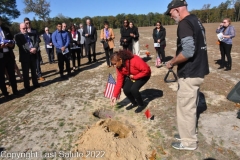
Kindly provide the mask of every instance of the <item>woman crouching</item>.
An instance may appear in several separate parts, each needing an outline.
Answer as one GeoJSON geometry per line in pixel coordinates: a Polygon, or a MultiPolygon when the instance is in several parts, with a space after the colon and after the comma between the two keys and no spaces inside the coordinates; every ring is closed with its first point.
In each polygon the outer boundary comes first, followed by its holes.
{"type": "Polygon", "coordinates": [[[142,97],[139,91],[142,86],[149,80],[151,75],[151,71],[149,65],[145,62],[138,56],[132,54],[130,51],[126,50],[120,50],[113,53],[110,58],[112,65],[116,67],[117,75],[117,80],[116,85],[114,89],[113,97],[111,100],[111,104],[112,106],[116,104],[116,99],[120,92],[122,87],[124,93],[128,99],[129,99],[132,104],[125,109],[129,110],[135,107],[139,107],[134,111],[137,113],[141,112],[144,108],[144,105],[142,97]]]}

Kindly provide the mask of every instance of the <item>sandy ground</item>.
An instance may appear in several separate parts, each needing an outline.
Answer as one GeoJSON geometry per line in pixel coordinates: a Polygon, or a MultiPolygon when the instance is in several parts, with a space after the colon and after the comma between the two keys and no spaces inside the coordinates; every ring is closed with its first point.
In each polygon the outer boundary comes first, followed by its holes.
{"type": "MultiPolygon", "coordinates": [[[[140,89],[147,107],[143,112],[138,114],[134,114],[134,109],[129,111],[124,108],[130,103],[122,93],[117,107],[111,109],[109,99],[104,98],[103,94],[109,72],[115,77],[115,68],[107,68],[103,50],[99,41],[97,44],[97,56],[98,62],[90,65],[86,65],[87,58],[82,58],[81,72],[73,72],[73,77],[63,81],[59,79],[58,69],[57,64],[48,64],[46,53],[42,47],[42,55],[45,63],[41,67],[46,80],[39,83],[43,86],[25,95],[22,82],[18,81],[18,87],[22,96],[7,102],[3,100],[3,96],[0,97],[0,147],[4,148],[7,153],[26,153],[22,159],[26,159],[27,153],[35,153],[36,157],[32,154],[30,159],[106,159],[117,160],[126,159],[130,160],[149,159],[176,159],[185,160],[214,158],[219,160],[232,159],[240,159],[240,120],[235,117],[238,109],[233,103],[228,101],[226,97],[230,90],[240,80],[239,70],[240,50],[237,45],[240,41],[239,37],[234,38],[232,51],[233,67],[231,71],[225,71],[217,69],[220,66],[215,62],[220,59],[219,47],[216,43],[217,38],[215,32],[218,23],[204,24],[206,31],[208,47],[208,54],[211,73],[206,78],[201,90],[205,97],[205,101],[207,105],[207,110],[200,115],[198,132],[199,146],[197,150],[193,151],[178,151],[171,148],[171,142],[174,141],[173,136],[177,132],[175,111],[177,83],[164,83],[164,77],[168,71],[165,67],[157,68],[154,66],[156,57],[151,36],[153,27],[145,27],[139,28],[141,55],[151,67],[152,72],[152,76],[145,86],[140,89]],[[108,109],[113,111],[115,116],[110,119],[100,119],[93,116],[93,111],[103,108],[108,109]],[[148,108],[154,116],[154,120],[147,120],[143,113],[148,108]],[[123,139],[119,137],[121,131],[127,131],[123,139]],[[146,58],[145,53],[147,49],[151,54],[150,58],[146,58]],[[109,126],[115,126],[115,129],[109,129],[109,126]],[[148,50],[144,45],[149,44],[148,50]],[[85,157],[81,158],[83,152],[85,157]],[[108,121],[114,121],[113,124],[108,121]]],[[[176,25],[171,26],[164,26],[167,31],[167,40],[166,55],[169,60],[174,55],[176,48],[176,25]]],[[[115,45],[116,45],[115,51],[119,49],[119,30],[114,30],[116,35],[115,45]]],[[[236,33],[240,32],[239,23],[233,23],[236,29],[236,33]]],[[[17,46],[14,53],[18,59],[17,46]]],[[[3,156],[0,159],[11,159],[3,156]]]]}

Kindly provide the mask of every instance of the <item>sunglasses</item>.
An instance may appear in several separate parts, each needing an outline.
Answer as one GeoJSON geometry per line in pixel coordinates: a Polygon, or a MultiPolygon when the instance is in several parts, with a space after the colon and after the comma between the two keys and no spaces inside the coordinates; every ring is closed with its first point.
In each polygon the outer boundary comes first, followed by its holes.
{"type": "Polygon", "coordinates": [[[50,30],[46,30],[44,31],[48,31],[50,30]]]}

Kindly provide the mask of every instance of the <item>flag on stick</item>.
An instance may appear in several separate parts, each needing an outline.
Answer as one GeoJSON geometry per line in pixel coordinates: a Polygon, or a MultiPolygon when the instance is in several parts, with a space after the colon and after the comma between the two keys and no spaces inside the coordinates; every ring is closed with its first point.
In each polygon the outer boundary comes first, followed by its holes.
{"type": "Polygon", "coordinates": [[[148,108],[145,112],[145,115],[147,119],[151,118],[151,114],[149,109],[148,108]]]}
{"type": "MultiPolygon", "coordinates": [[[[116,83],[114,79],[110,73],[109,75],[106,87],[104,94],[104,97],[108,98],[112,98],[113,97],[113,93],[116,83]]],[[[120,96],[120,94],[119,94],[117,98],[121,97],[120,96]]]]}

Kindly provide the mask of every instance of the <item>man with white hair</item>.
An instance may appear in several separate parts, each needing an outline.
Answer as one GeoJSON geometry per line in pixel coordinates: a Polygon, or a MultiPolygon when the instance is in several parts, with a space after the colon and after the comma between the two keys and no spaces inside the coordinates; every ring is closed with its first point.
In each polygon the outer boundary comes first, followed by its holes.
{"type": "Polygon", "coordinates": [[[87,53],[85,45],[85,38],[82,34],[83,30],[83,26],[81,22],[79,25],[80,29],[79,27],[78,32],[79,32],[81,37],[80,40],[81,53],[81,57],[83,57],[83,47],[85,51],[85,56],[87,56],[87,53]]]}
{"type": "Polygon", "coordinates": [[[43,37],[45,44],[45,48],[48,55],[49,62],[50,64],[55,63],[54,60],[54,47],[52,41],[52,33],[49,32],[49,28],[47,27],[45,27],[45,34],[44,32],[43,37]]]}
{"type": "Polygon", "coordinates": [[[29,80],[30,80],[29,75],[29,70],[30,68],[31,72],[32,81],[34,88],[36,88],[40,87],[36,73],[36,62],[37,56],[36,54],[39,47],[39,37],[34,33],[28,33],[27,31],[27,27],[25,23],[21,23],[20,26],[20,33],[19,33],[15,35],[15,39],[16,43],[19,48],[19,60],[21,63],[22,70],[23,74],[24,83],[24,87],[27,92],[30,92],[31,90],[29,80]]]}
{"type": "Polygon", "coordinates": [[[96,49],[97,33],[96,28],[91,24],[91,20],[89,19],[87,19],[86,22],[86,27],[85,25],[83,29],[82,36],[86,37],[85,38],[85,44],[88,56],[88,64],[92,63],[93,62],[91,61],[95,62],[97,61],[96,56],[95,47],[96,49]],[[93,61],[91,58],[92,55],[93,55],[93,61]],[[91,51],[92,49],[92,54],[91,56],[91,51]]]}

